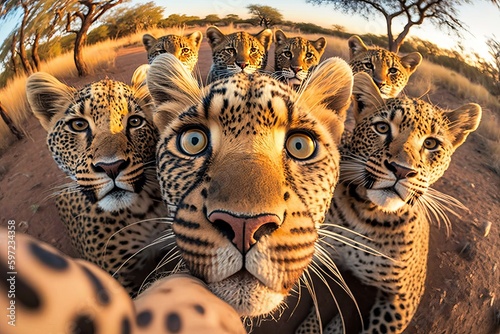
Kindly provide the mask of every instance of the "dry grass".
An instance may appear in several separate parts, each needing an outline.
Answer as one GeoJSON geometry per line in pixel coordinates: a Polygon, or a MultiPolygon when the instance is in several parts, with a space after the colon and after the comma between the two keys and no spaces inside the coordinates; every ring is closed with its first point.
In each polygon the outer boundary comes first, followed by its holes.
{"type": "Polygon", "coordinates": [[[499,175],[500,175],[500,120],[498,112],[495,114],[490,112],[490,110],[486,110],[483,114],[482,120],[479,128],[478,133],[485,147],[486,153],[490,156],[489,167],[499,175]]]}

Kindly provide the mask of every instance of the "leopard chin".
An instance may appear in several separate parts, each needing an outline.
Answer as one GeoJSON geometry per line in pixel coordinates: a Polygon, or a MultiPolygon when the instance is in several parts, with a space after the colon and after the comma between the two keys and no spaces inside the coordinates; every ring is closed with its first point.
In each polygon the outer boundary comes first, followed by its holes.
{"type": "Polygon", "coordinates": [[[97,205],[103,210],[109,212],[114,212],[122,210],[127,208],[134,204],[139,198],[139,194],[129,191],[117,188],[115,188],[104,197],[98,201],[97,200],[97,205]]]}
{"type": "Polygon", "coordinates": [[[288,293],[275,291],[270,289],[247,271],[243,270],[221,281],[209,283],[208,286],[211,291],[220,298],[232,306],[240,316],[255,317],[270,313],[277,309],[283,302],[288,293]]]}
{"type": "Polygon", "coordinates": [[[366,194],[369,200],[376,205],[385,212],[394,212],[402,208],[407,202],[403,200],[399,194],[392,188],[385,188],[381,189],[367,189],[366,194]]]}

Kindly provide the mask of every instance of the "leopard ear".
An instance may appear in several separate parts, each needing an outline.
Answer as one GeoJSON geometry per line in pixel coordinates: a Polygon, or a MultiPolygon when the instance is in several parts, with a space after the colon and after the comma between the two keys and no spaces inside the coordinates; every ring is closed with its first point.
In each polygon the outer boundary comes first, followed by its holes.
{"type": "Polygon", "coordinates": [[[26,86],[27,99],[33,113],[38,119],[45,130],[49,129],[53,118],[58,112],[66,110],[72,102],[74,98],[75,89],[64,84],[48,73],[39,72],[30,76],[27,81],[26,86]]]}
{"type": "Polygon", "coordinates": [[[145,103],[151,103],[151,97],[146,83],[147,73],[149,69],[150,65],[144,64],[137,68],[134,72],[132,76],[131,82],[134,93],[135,98],[139,101],[143,101],[145,103]]]}
{"type": "Polygon", "coordinates": [[[266,51],[269,50],[270,47],[272,42],[272,33],[271,29],[265,29],[253,36],[255,37],[259,40],[264,47],[266,51]]]}
{"type": "Polygon", "coordinates": [[[482,111],[481,107],[477,104],[473,103],[469,103],[451,111],[445,112],[444,116],[449,119],[450,123],[449,130],[453,135],[452,145],[456,148],[460,146],[466,139],[468,135],[472,132],[476,130],[479,125],[481,119],[482,111]]]}
{"type": "Polygon", "coordinates": [[[353,95],[353,102],[354,104],[353,111],[356,122],[359,122],[360,118],[365,116],[370,112],[374,112],[379,107],[385,104],[384,100],[381,95],[379,90],[370,75],[364,72],[354,74],[353,95]]]}
{"type": "Polygon", "coordinates": [[[324,37],[320,37],[315,41],[311,41],[311,42],[314,47],[318,52],[320,56],[324,53],[327,43],[326,39],[324,37]]]}
{"type": "Polygon", "coordinates": [[[401,62],[405,68],[407,68],[410,74],[413,73],[420,64],[422,60],[422,55],[418,52],[413,52],[401,58],[401,62]]]}
{"type": "Polygon", "coordinates": [[[310,76],[304,83],[299,90],[298,102],[304,105],[319,119],[324,123],[330,125],[330,130],[338,142],[343,131],[346,112],[349,107],[353,80],[352,71],[348,64],[342,59],[334,57],[328,59],[321,63],[312,71],[310,76]]]}
{"type": "Polygon", "coordinates": [[[160,131],[164,129],[174,118],[188,107],[199,103],[202,98],[202,93],[197,81],[192,75],[175,56],[165,53],[155,58],[148,71],[147,76],[147,86],[154,102],[156,110],[154,118],[155,124],[160,131]]]}
{"type": "Polygon", "coordinates": [[[194,32],[186,36],[186,37],[192,41],[195,46],[196,50],[200,50],[199,49],[201,45],[201,42],[203,38],[203,34],[199,31],[194,31],[194,32]]]}
{"type": "Polygon", "coordinates": [[[350,59],[351,60],[357,55],[362,52],[364,52],[368,50],[368,48],[364,43],[359,36],[355,35],[354,35],[349,38],[348,42],[350,59]]]}
{"type": "Polygon", "coordinates": [[[213,26],[209,26],[211,27],[208,27],[206,33],[209,45],[211,46],[212,50],[222,43],[226,37],[226,35],[220,31],[217,27],[213,26]]]}
{"type": "Polygon", "coordinates": [[[145,47],[146,51],[149,51],[152,46],[156,43],[157,39],[151,35],[149,34],[144,34],[142,39],[144,47],[145,47]]]}
{"type": "Polygon", "coordinates": [[[277,45],[281,45],[284,44],[287,38],[283,31],[279,29],[278,28],[275,32],[275,42],[277,45]]]}

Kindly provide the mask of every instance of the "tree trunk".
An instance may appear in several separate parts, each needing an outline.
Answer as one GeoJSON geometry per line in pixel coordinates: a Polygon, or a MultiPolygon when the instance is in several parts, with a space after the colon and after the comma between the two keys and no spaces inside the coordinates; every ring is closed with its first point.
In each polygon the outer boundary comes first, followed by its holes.
{"type": "Polygon", "coordinates": [[[39,34],[38,30],[35,35],[35,37],[32,49],[32,60],[35,68],[37,72],[38,71],[40,70],[40,59],[38,51],[39,47],[40,32],[39,34]]]}
{"type": "Polygon", "coordinates": [[[28,17],[29,13],[25,4],[21,4],[23,5],[24,14],[23,17],[19,31],[19,54],[21,61],[21,63],[24,69],[26,74],[29,75],[33,73],[33,71],[26,52],[25,45],[25,40],[24,42],[25,37],[24,30],[27,24],[28,17]]]}
{"type": "Polygon", "coordinates": [[[89,74],[89,70],[87,65],[84,60],[83,55],[83,48],[85,44],[86,37],[86,33],[81,30],[77,33],[77,34],[75,42],[74,51],[74,58],[76,69],[77,67],[78,75],[81,77],[86,76],[89,74]]]}
{"type": "Polygon", "coordinates": [[[19,75],[19,71],[16,60],[16,53],[17,35],[14,34],[11,46],[11,57],[12,69],[15,75],[19,75]]]}
{"type": "Polygon", "coordinates": [[[0,101],[0,115],[3,120],[8,127],[11,132],[15,135],[18,140],[22,139],[24,136],[15,126],[13,122],[9,116],[7,115],[6,110],[5,110],[0,101]]]}

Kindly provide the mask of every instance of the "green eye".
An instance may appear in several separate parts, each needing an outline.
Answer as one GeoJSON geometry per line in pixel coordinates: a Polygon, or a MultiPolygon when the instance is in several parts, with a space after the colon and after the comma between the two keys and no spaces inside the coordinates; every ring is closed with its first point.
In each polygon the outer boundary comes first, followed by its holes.
{"type": "Polygon", "coordinates": [[[432,150],[436,149],[439,145],[440,143],[437,139],[433,138],[427,138],[424,142],[423,144],[424,148],[428,150],[432,150]]]}
{"type": "Polygon", "coordinates": [[[374,124],[374,128],[377,133],[382,134],[386,134],[390,131],[390,127],[388,123],[384,122],[378,122],[374,124]]]}
{"type": "Polygon", "coordinates": [[[132,128],[137,128],[143,125],[144,123],[144,118],[143,118],[140,116],[132,116],[128,118],[128,126],[132,128]]]}
{"type": "Polygon", "coordinates": [[[290,156],[296,159],[300,160],[304,160],[310,158],[314,154],[316,147],[315,142],[311,136],[305,133],[295,133],[288,137],[286,144],[286,149],[290,156]]]}
{"type": "Polygon", "coordinates": [[[89,125],[88,121],[82,118],[79,118],[69,121],[69,126],[71,129],[72,130],[76,132],[83,132],[87,130],[89,126],[89,125]]]}
{"type": "Polygon", "coordinates": [[[202,130],[197,128],[193,128],[185,131],[180,135],[179,143],[179,147],[181,151],[185,154],[192,156],[199,154],[205,150],[208,145],[208,139],[206,133],[202,130]]]}

